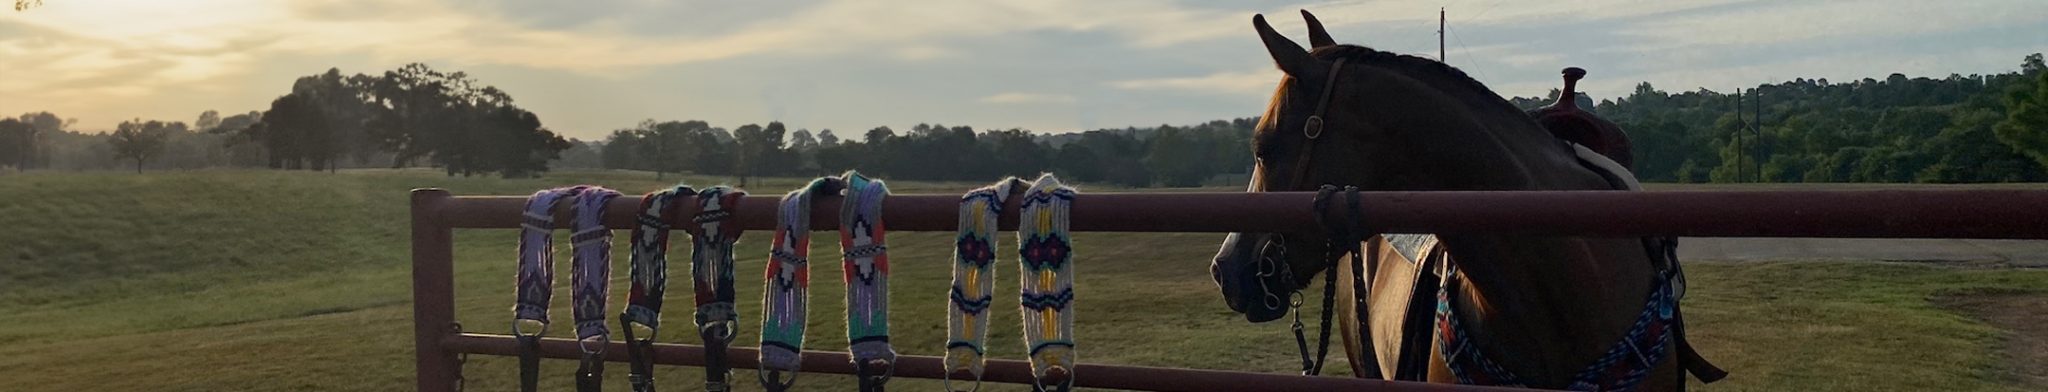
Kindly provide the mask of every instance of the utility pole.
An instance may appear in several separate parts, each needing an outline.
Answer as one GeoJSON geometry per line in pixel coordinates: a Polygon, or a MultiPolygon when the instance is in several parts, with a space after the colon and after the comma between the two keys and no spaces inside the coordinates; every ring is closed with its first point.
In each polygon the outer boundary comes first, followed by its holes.
{"type": "Polygon", "coordinates": [[[1448,61],[1445,50],[1445,8],[1440,6],[1440,12],[1439,29],[1438,33],[1439,37],[1439,57],[1441,62],[1448,63],[1448,61]]]}
{"type": "Polygon", "coordinates": [[[1754,156],[1757,178],[1758,182],[1764,182],[1762,171],[1762,164],[1765,159],[1763,147],[1764,139],[1761,133],[1763,127],[1763,123],[1761,118],[1762,112],[1762,97],[1761,90],[1753,89],[1750,91],[1757,96],[1753,99],[1754,110],[1751,112],[1754,120],[1751,130],[1754,137],[1752,144],[1755,151],[1754,156]]]}
{"type": "Polygon", "coordinates": [[[1743,115],[1744,104],[1742,100],[1744,93],[1742,88],[1739,87],[1735,95],[1736,100],[1735,105],[1737,110],[1736,114],[1739,122],[1738,127],[1735,131],[1735,149],[1738,153],[1736,159],[1735,165],[1739,171],[1735,182],[1740,183],[1747,180],[1746,171],[1747,166],[1741,162],[1744,158],[1747,152],[1743,144],[1743,135],[1748,127],[1748,120],[1743,115]]]}

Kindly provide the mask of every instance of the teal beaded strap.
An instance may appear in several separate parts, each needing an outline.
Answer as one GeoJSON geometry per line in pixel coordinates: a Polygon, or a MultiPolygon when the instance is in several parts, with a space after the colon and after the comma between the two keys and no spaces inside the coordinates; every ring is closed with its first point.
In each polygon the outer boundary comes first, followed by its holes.
{"type": "Polygon", "coordinates": [[[1006,202],[1023,181],[1012,177],[992,185],[967,192],[961,198],[948,311],[948,341],[944,364],[944,378],[947,391],[958,391],[949,384],[955,375],[964,370],[975,380],[973,390],[978,390],[984,372],[989,310],[993,296],[996,237],[999,231],[998,221],[1006,202]]]}
{"type": "Polygon", "coordinates": [[[1021,202],[1019,227],[1021,296],[1020,307],[1035,390],[1047,390],[1052,371],[1058,370],[1065,374],[1052,382],[1051,387],[1059,391],[1070,390],[1074,379],[1075,347],[1073,336],[1073,288],[1072,243],[1069,227],[1069,212],[1077,191],[1061,184],[1052,174],[1045,174],[1033,183],[1021,202]]]}
{"type": "Polygon", "coordinates": [[[833,194],[842,185],[836,177],[820,177],[802,188],[789,192],[780,201],[777,212],[778,220],[764,279],[762,330],[759,355],[759,377],[764,389],[770,391],[784,391],[792,387],[800,367],[801,354],[806,332],[808,297],[811,199],[817,193],[833,194]]]}

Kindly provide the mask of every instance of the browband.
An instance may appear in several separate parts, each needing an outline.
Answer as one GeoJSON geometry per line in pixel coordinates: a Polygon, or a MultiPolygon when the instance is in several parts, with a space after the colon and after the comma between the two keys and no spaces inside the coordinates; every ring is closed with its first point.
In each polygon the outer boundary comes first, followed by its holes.
{"type": "Polygon", "coordinates": [[[672,188],[649,193],[643,199],[632,235],[631,276],[631,288],[628,294],[628,305],[619,316],[630,362],[629,382],[635,392],[653,392],[653,354],[652,345],[658,328],[667,278],[667,255],[671,230],[670,223],[681,213],[676,198],[695,195],[695,191],[687,185],[680,184],[672,188]],[[636,330],[643,328],[645,335],[636,338],[636,330]]]}

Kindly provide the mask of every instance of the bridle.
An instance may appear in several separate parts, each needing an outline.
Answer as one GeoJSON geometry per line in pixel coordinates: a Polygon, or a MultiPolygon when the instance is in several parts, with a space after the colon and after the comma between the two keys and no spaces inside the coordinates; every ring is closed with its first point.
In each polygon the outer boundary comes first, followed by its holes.
{"type": "MultiPolygon", "coordinates": [[[[1357,252],[1357,235],[1363,231],[1357,229],[1357,187],[1346,187],[1352,216],[1347,225],[1340,226],[1327,222],[1322,222],[1330,234],[1330,252],[1326,258],[1330,268],[1325,273],[1324,296],[1318,342],[1315,355],[1311,356],[1299,310],[1302,300],[1291,269],[1282,274],[1282,269],[1286,262],[1286,238],[1284,233],[1271,233],[1265,249],[1260,249],[1257,264],[1258,281],[1262,291],[1261,303],[1269,309],[1278,309],[1281,305],[1280,296],[1269,281],[1289,291],[1287,305],[1292,308],[1293,320],[1291,326],[1302,361],[1302,375],[1318,375],[1327,357],[1332,317],[1334,313],[1336,262],[1345,255],[1357,252]],[[1354,244],[1341,253],[1336,251],[1340,241],[1354,244]]],[[[1320,92],[1314,110],[1303,126],[1302,133],[1305,139],[1289,181],[1282,189],[1294,190],[1307,181],[1316,143],[1325,132],[1325,115],[1346,58],[1338,58],[1333,64],[1320,92]]],[[[1319,191],[1314,204],[1320,222],[1328,206],[1328,200],[1339,188],[1325,184],[1319,191]]],[[[1375,374],[1361,376],[1377,378],[1375,374]]]]}

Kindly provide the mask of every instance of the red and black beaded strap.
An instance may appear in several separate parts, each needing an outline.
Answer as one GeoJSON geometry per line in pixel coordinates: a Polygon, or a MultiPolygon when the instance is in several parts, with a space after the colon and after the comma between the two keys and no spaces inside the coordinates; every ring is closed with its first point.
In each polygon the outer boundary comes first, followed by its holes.
{"type": "Polygon", "coordinates": [[[694,195],[695,191],[688,186],[680,184],[672,188],[649,193],[643,198],[635,228],[632,233],[631,288],[628,294],[628,305],[620,316],[630,364],[629,382],[635,392],[653,392],[653,356],[652,345],[658,328],[667,278],[667,257],[672,221],[680,214],[681,206],[676,202],[679,198],[694,195]],[[637,338],[636,330],[641,331],[637,338]]]}
{"type": "Polygon", "coordinates": [[[730,368],[725,353],[736,332],[737,318],[733,283],[734,245],[742,234],[741,228],[730,218],[747,192],[726,186],[716,186],[700,191],[696,198],[699,209],[687,229],[693,236],[692,274],[694,282],[696,307],[695,320],[705,347],[706,389],[710,391],[729,391],[730,368]]]}

